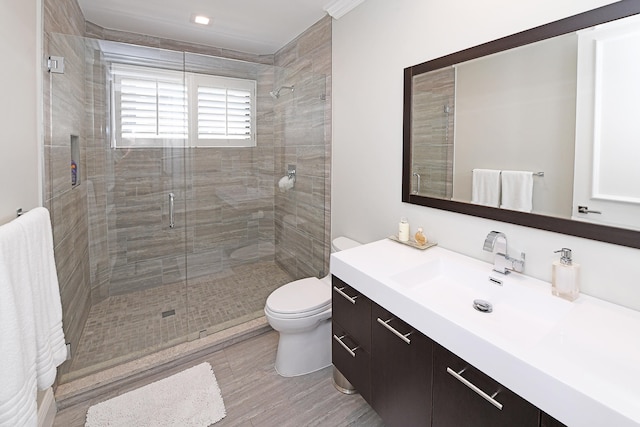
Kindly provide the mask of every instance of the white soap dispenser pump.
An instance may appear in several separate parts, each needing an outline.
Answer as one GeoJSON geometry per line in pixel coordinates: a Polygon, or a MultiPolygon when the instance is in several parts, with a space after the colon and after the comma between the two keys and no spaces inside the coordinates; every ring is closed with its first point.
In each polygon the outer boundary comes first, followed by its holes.
{"type": "Polygon", "coordinates": [[[572,262],[572,251],[568,248],[563,248],[554,252],[555,253],[561,253],[561,257],[559,261],[554,261],[552,269],[552,294],[570,301],[575,300],[579,295],[579,275],[580,265],[572,262]]]}

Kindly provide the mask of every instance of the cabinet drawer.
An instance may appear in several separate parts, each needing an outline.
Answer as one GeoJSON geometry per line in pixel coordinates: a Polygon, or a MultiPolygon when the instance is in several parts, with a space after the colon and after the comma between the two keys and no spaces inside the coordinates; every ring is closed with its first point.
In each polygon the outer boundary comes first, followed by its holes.
{"type": "Polygon", "coordinates": [[[371,348],[371,302],[368,298],[357,291],[335,276],[332,276],[332,313],[333,321],[339,323],[342,328],[344,328],[353,339],[357,340],[359,345],[370,354],[371,348]]]}
{"type": "Polygon", "coordinates": [[[334,321],[332,327],[333,334],[332,341],[332,363],[356,389],[368,403],[371,401],[370,368],[370,354],[350,335],[339,324],[334,321]]]}
{"type": "Polygon", "coordinates": [[[439,345],[435,345],[434,356],[433,426],[462,426],[466,425],[494,427],[506,426],[535,427],[539,425],[540,410],[533,405],[439,345]]]}

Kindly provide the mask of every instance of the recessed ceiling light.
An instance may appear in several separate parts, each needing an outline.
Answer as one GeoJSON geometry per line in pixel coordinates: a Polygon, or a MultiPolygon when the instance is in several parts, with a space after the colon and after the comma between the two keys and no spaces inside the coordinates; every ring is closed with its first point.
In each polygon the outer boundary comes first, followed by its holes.
{"type": "Polygon", "coordinates": [[[194,15],[192,18],[192,22],[193,22],[200,25],[209,25],[210,21],[211,21],[209,17],[202,15],[194,15]]]}

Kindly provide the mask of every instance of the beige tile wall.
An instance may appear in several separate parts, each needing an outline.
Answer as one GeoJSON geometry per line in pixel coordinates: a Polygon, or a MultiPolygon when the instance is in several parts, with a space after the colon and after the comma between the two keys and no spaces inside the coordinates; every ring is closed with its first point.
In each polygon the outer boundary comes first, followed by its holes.
{"type": "Polygon", "coordinates": [[[284,193],[277,191],[275,201],[276,259],[294,277],[320,276],[328,273],[330,247],[331,107],[331,18],[327,16],[318,22],[275,54],[276,75],[274,87],[295,85],[292,95],[283,91],[275,106],[276,121],[275,134],[276,160],[275,183],[285,174],[290,163],[296,165],[297,179],[294,189],[284,193]]]}

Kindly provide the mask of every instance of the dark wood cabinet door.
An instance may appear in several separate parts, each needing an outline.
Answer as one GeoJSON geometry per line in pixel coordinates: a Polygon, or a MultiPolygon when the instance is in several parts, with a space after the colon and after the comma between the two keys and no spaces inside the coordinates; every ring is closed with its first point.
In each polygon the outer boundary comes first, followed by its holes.
{"type": "Polygon", "coordinates": [[[369,353],[371,352],[371,301],[366,297],[337,277],[333,275],[332,280],[333,287],[332,294],[332,315],[333,321],[341,325],[358,344],[369,353]]]}
{"type": "Polygon", "coordinates": [[[435,344],[434,355],[433,427],[458,427],[462,426],[485,427],[538,427],[540,422],[540,410],[522,398],[439,345],[435,344]],[[501,405],[501,409],[492,404],[489,399],[493,399],[494,404],[501,405]],[[479,393],[485,393],[485,398],[479,393]],[[478,390],[473,390],[474,385],[478,390]],[[455,374],[460,375],[458,379],[455,374]]]}
{"type": "Polygon", "coordinates": [[[373,302],[372,307],[372,349],[371,358],[372,406],[384,421],[386,426],[429,426],[431,421],[432,363],[433,342],[428,338],[383,308],[373,302]]]}
{"type": "Polygon", "coordinates": [[[333,330],[332,347],[332,361],[334,365],[355,388],[367,402],[371,402],[370,360],[371,342],[371,301],[337,277],[332,276],[332,326],[333,330]]]}
{"type": "Polygon", "coordinates": [[[355,388],[367,402],[371,403],[370,354],[362,348],[356,340],[336,322],[334,321],[332,325],[333,332],[332,347],[332,363],[355,388]]]}

